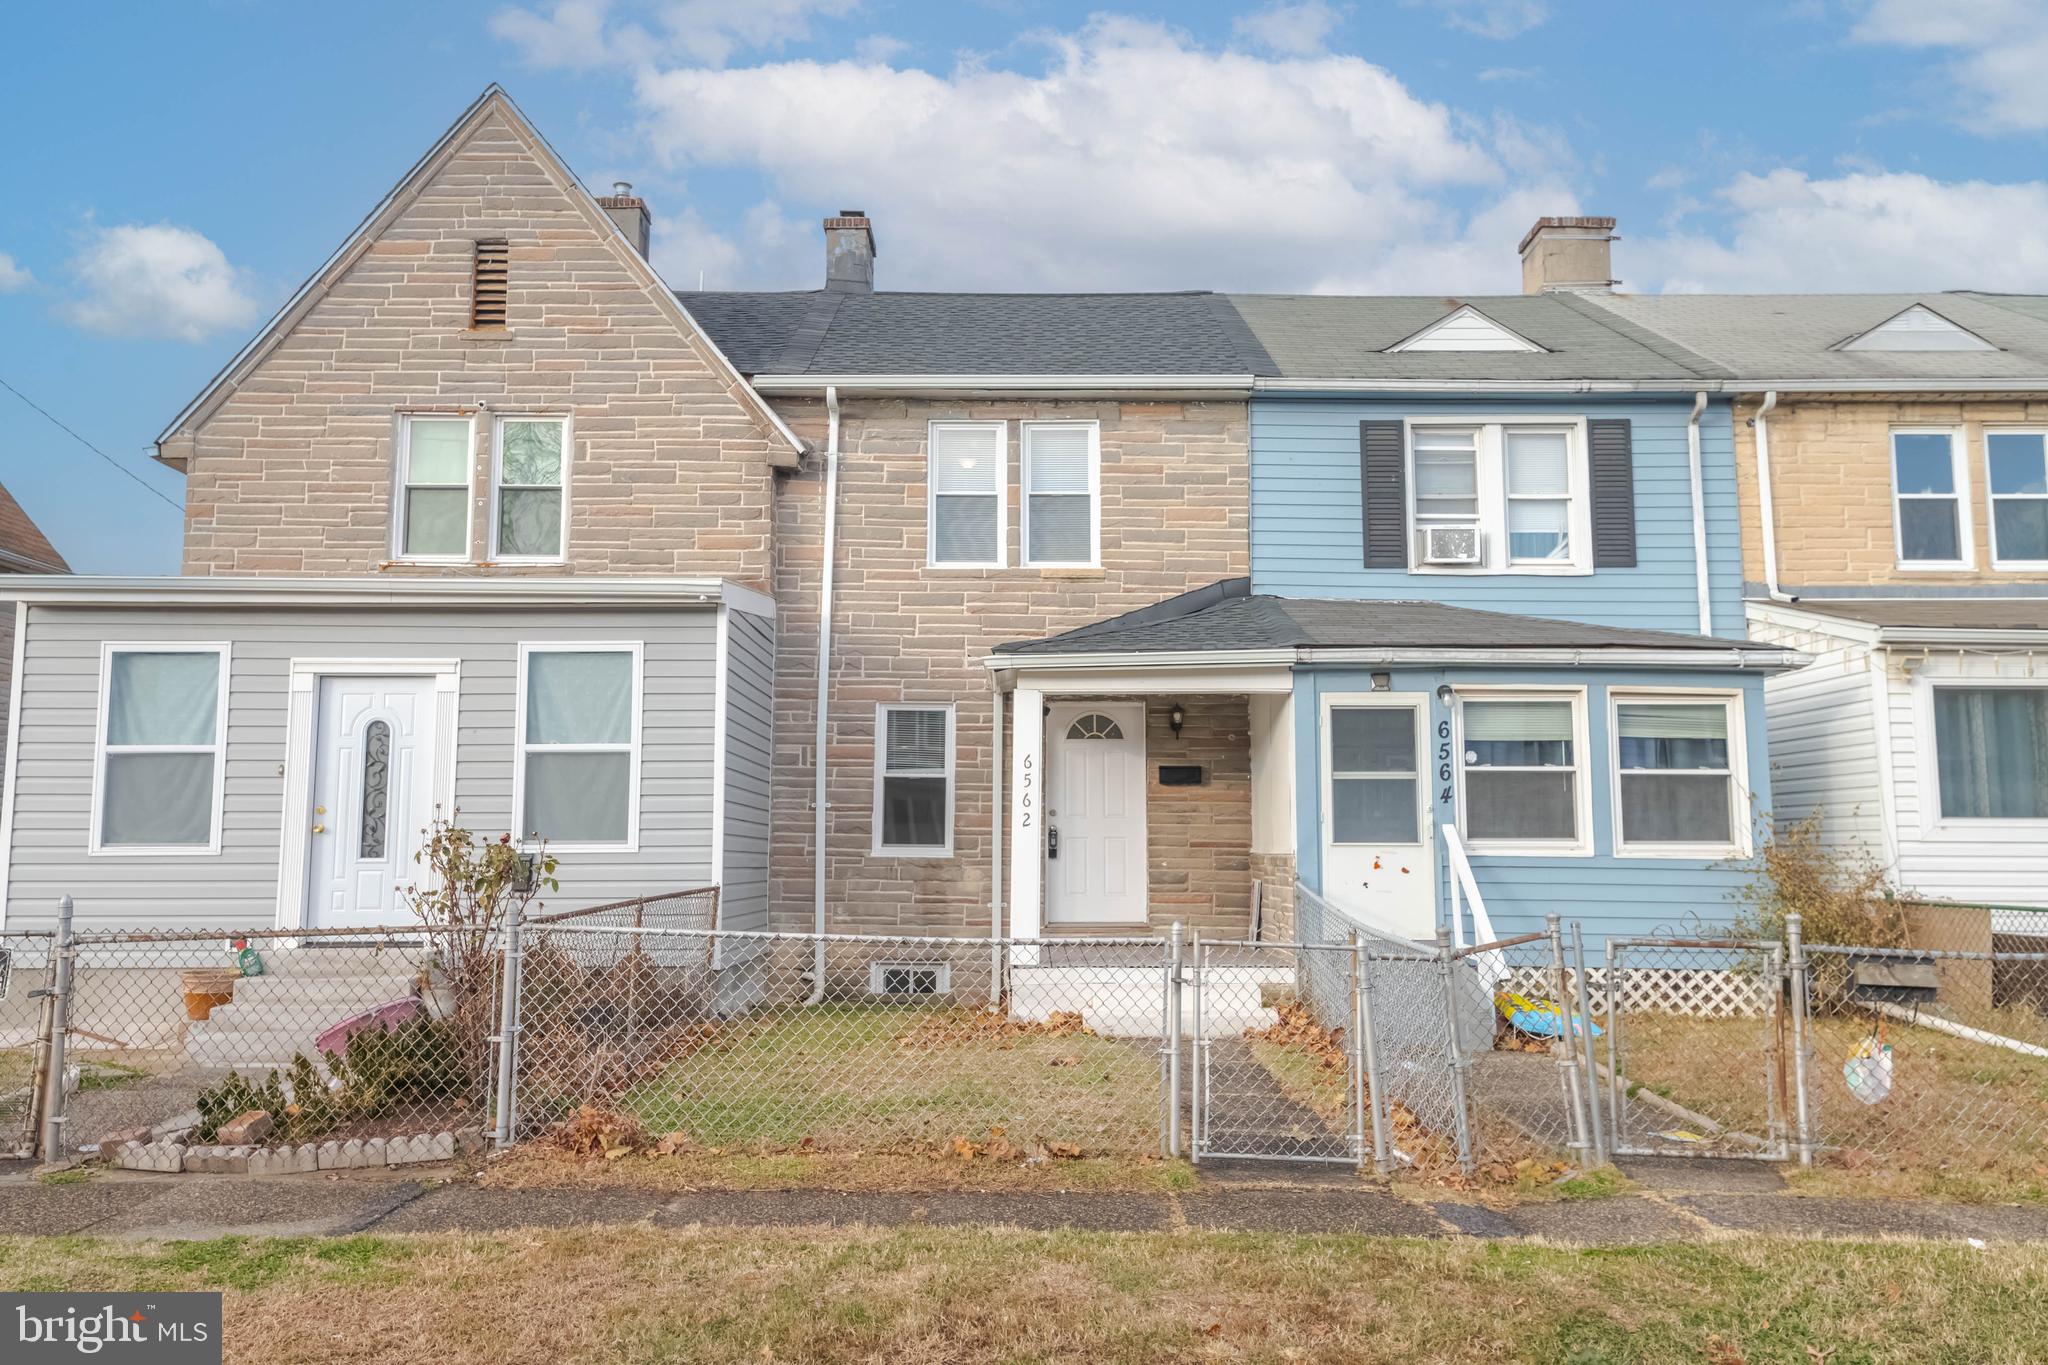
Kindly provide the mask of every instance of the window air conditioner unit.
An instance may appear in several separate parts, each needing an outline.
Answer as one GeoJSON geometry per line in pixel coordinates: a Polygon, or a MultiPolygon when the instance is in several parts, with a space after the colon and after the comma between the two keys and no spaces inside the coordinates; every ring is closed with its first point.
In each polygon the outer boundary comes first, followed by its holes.
{"type": "Polygon", "coordinates": [[[1423,528],[1419,532],[1422,563],[1433,565],[1477,565],[1482,562],[1483,546],[1483,532],[1476,526],[1432,526],[1423,528]]]}

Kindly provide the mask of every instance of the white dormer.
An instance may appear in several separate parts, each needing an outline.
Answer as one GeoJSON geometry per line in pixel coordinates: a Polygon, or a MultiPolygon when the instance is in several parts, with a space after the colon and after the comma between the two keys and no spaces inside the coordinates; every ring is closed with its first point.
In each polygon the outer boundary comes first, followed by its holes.
{"type": "Polygon", "coordinates": [[[1387,348],[1388,353],[1415,351],[1423,352],[1542,352],[1543,348],[1494,322],[1469,305],[1464,305],[1434,323],[1387,348]]]}
{"type": "Polygon", "coordinates": [[[1947,351],[1992,351],[1997,347],[1923,305],[1915,304],[1869,330],[1840,343],[1837,349],[1848,351],[1938,352],[1947,351]]]}

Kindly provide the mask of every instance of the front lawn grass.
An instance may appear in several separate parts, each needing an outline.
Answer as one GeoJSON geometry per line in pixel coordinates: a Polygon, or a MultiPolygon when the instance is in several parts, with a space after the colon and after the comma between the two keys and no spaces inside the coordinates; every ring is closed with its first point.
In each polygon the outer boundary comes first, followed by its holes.
{"type": "Polygon", "coordinates": [[[1024,1154],[1038,1148],[1061,1147],[1061,1155],[1141,1156],[1158,1150],[1161,1101],[1157,1040],[1107,1038],[1083,1031],[1033,1028],[971,1009],[827,1003],[814,1006],[783,1006],[731,1021],[619,1096],[619,1104],[653,1133],[681,1132],[694,1147],[770,1151],[798,1148],[877,1151],[949,1149],[957,1139],[977,1146],[1000,1140],[1024,1154]]]}
{"type": "Polygon", "coordinates": [[[1030,1232],[1008,1229],[654,1228],[616,1226],[494,1234],[137,1243],[0,1238],[0,1282],[27,1291],[225,1290],[225,1360],[275,1365],[433,1360],[438,1365],[565,1365],[670,1361],[1018,1361],[1575,1362],[1598,1365],[2022,1362],[2048,1359],[2048,1248],[1999,1245],[1985,1248],[1748,1239],[1584,1252],[1537,1245],[1271,1234],[1030,1232]]]}

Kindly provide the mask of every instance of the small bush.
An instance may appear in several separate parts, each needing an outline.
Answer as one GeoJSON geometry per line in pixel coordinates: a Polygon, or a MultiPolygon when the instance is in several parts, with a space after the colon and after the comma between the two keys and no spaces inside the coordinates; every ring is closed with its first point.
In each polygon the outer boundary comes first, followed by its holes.
{"type": "Polygon", "coordinates": [[[201,1118],[194,1131],[194,1139],[202,1144],[216,1141],[219,1128],[245,1112],[259,1109],[270,1113],[274,1121],[282,1122],[288,1104],[277,1071],[272,1069],[262,1087],[256,1086],[232,1069],[219,1085],[201,1091],[195,1104],[201,1118]]]}
{"type": "Polygon", "coordinates": [[[416,1017],[392,1029],[368,1028],[352,1036],[341,1053],[326,1055],[330,1070],[339,1082],[332,1096],[348,1117],[379,1118],[405,1105],[434,1105],[466,1089],[470,1076],[454,1031],[446,1022],[416,1017]]]}
{"type": "Polygon", "coordinates": [[[1733,926],[1738,936],[1785,942],[1787,915],[1800,914],[1803,939],[1809,943],[1883,947],[1904,946],[1908,940],[1905,907],[1885,894],[1885,872],[1869,855],[1827,846],[1821,839],[1821,815],[1815,814],[1770,837],[1761,849],[1752,881],[1734,895],[1744,908],[1737,913],[1733,926]]]}

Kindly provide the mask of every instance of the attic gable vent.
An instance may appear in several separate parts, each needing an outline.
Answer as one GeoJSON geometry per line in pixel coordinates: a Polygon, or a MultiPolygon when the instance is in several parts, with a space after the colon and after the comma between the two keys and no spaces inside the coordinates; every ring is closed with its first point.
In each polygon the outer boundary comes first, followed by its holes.
{"type": "Polygon", "coordinates": [[[1934,352],[1955,351],[1993,351],[1996,346],[1923,305],[1915,304],[1869,330],[1842,342],[1838,349],[1848,351],[1934,352]]]}
{"type": "Polygon", "coordinates": [[[504,328],[507,324],[507,306],[509,283],[509,247],[506,241],[477,241],[474,245],[471,320],[471,328],[504,328]]]}
{"type": "Polygon", "coordinates": [[[1494,322],[1469,305],[1464,305],[1438,321],[1387,348],[1388,353],[1409,352],[1540,352],[1545,349],[1494,322]]]}

